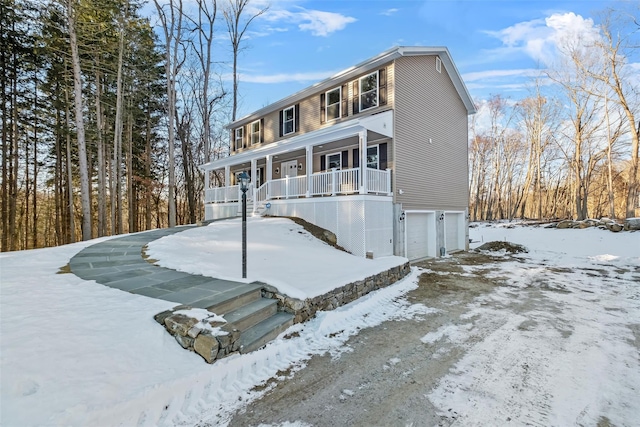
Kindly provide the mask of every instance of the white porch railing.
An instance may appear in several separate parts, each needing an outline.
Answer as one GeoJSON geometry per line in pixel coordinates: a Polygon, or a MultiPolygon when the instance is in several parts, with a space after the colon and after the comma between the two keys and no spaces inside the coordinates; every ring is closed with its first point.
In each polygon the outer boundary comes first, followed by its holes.
{"type": "Polygon", "coordinates": [[[325,195],[348,194],[359,192],[359,171],[358,167],[353,169],[339,170],[334,170],[320,173],[312,174],[311,178],[312,182],[310,193],[312,195],[325,195]]]}
{"type": "Polygon", "coordinates": [[[231,202],[235,202],[240,200],[240,190],[238,184],[233,186],[225,187],[220,187],[210,188],[205,190],[205,203],[216,203],[231,202]]]}
{"type": "MultiPolygon", "coordinates": [[[[306,176],[288,177],[268,181],[254,191],[253,183],[247,193],[248,200],[255,200],[258,204],[271,199],[293,198],[309,196],[322,196],[360,193],[360,168],[337,170],[315,173],[311,175],[310,187],[306,176]]],[[[390,170],[380,170],[367,168],[366,187],[366,194],[391,194],[391,175],[390,170]]],[[[241,196],[239,185],[227,187],[212,188],[205,190],[205,203],[213,203],[236,202],[240,200],[241,196]]]]}
{"type": "Polygon", "coordinates": [[[390,170],[381,170],[377,169],[367,168],[367,192],[371,193],[384,194],[391,194],[391,177],[390,170]]]}
{"type": "Polygon", "coordinates": [[[305,196],[307,191],[307,176],[298,176],[296,177],[285,177],[285,178],[268,181],[268,194],[269,198],[274,198],[276,199],[281,198],[298,197],[305,196]]]}

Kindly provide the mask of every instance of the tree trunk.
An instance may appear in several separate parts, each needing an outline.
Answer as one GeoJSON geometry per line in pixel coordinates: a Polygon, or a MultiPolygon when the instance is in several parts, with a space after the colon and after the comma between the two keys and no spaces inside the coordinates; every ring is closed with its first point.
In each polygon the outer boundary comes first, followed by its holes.
{"type": "MultiPolygon", "coordinates": [[[[74,205],[73,182],[71,147],[71,136],[69,130],[66,133],[66,151],[67,181],[67,185],[68,197],[67,197],[69,221],[69,243],[73,243],[76,241],[75,230],[75,210],[74,205]]],[[[70,113],[68,110],[69,103],[67,102],[67,106],[66,117],[68,122],[70,117],[70,113]]],[[[67,100],[68,102],[68,94],[65,88],[65,92],[67,95],[67,100]]]]}
{"type": "Polygon", "coordinates": [[[82,88],[82,80],[78,47],[75,29],[75,12],[72,3],[73,0],[68,0],[67,17],[73,69],[74,85],[75,120],[77,137],[81,194],[82,218],[82,239],[86,241],[91,239],[92,235],[91,222],[91,211],[90,190],[88,170],[83,112],[84,110],[82,88]]]}
{"type": "Polygon", "coordinates": [[[116,110],[114,130],[114,157],[115,179],[115,197],[117,205],[116,214],[116,220],[117,224],[116,229],[117,234],[123,234],[122,192],[121,186],[122,172],[122,163],[121,159],[122,149],[122,138],[123,124],[122,115],[123,93],[122,89],[124,48],[124,30],[121,26],[120,30],[118,52],[118,62],[116,92],[116,110]]]}
{"type": "Polygon", "coordinates": [[[102,107],[102,84],[99,64],[96,65],[96,92],[95,97],[97,144],[97,156],[98,165],[97,167],[98,199],[97,203],[98,207],[98,226],[97,231],[98,237],[106,236],[106,176],[104,152],[104,139],[103,137],[104,127],[102,107]]]}

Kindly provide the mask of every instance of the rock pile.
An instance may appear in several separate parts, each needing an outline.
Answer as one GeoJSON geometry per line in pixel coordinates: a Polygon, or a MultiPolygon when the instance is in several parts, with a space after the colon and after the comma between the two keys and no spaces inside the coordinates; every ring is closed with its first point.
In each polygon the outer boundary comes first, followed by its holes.
{"type": "Polygon", "coordinates": [[[627,218],[622,225],[614,220],[607,218],[603,218],[599,220],[589,219],[580,221],[572,220],[564,220],[557,223],[548,224],[547,228],[570,229],[583,229],[591,227],[596,227],[602,229],[607,229],[613,232],[628,231],[635,231],[640,230],[640,218],[627,218]]]}
{"type": "Polygon", "coordinates": [[[488,242],[480,246],[475,249],[477,251],[488,251],[495,252],[504,250],[509,253],[528,253],[529,251],[525,246],[508,242],[502,241],[491,241],[493,242],[488,242]]]}

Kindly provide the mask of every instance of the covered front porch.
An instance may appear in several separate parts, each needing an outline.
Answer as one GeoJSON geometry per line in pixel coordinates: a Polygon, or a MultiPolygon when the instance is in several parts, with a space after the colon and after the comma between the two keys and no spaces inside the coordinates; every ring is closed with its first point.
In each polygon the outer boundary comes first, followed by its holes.
{"type": "Polygon", "coordinates": [[[263,212],[269,201],[350,195],[392,196],[391,149],[393,130],[393,119],[391,111],[330,126],[322,129],[257,147],[201,166],[205,173],[205,219],[215,219],[237,215],[242,194],[236,177],[242,172],[247,172],[251,178],[247,193],[248,208],[254,212],[263,212]]]}

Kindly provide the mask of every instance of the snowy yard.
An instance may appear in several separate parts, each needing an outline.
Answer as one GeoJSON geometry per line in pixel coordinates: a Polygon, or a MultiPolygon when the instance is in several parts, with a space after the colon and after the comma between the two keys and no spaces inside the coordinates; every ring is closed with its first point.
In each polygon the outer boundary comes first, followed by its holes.
{"type": "MultiPolygon", "coordinates": [[[[226,425],[238,411],[268,395],[276,385],[294,383],[315,357],[328,354],[334,367],[343,359],[358,356],[358,346],[351,342],[360,335],[375,334],[380,324],[410,324],[416,338],[405,344],[421,365],[415,368],[413,376],[455,353],[451,368],[436,378],[406,410],[427,411],[445,425],[456,422],[460,425],[534,424],[549,425],[594,425],[604,420],[619,426],[636,424],[640,414],[640,233],[614,233],[595,229],[569,230],[481,225],[469,231],[474,241],[506,240],[528,246],[530,253],[477,265],[466,265],[458,271],[432,271],[433,276],[501,281],[501,285],[450,303],[449,323],[435,327],[429,320],[447,310],[446,306],[430,307],[428,298],[418,303],[407,296],[427,285],[419,276],[430,271],[416,268],[405,280],[331,312],[320,313],[307,324],[293,326],[286,334],[258,352],[226,358],[213,365],[204,364],[198,355],[184,351],[151,317],[175,304],[122,292],[67,274],[56,274],[76,252],[94,242],[0,255],[0,369],[1,381],[0,424],[9,426],[50,425],[226,425]]],[[[355,258],[315,241],[290,223],[284,238],[259,242],[278,259],[305,260],[306,271],[289,272],[285,267],[254,257],[252,280],[276,281],[279,288],[304,284],[298,291],[307,296],[342,281],[328,276],[327,270],[345,271],[342,284],[352,281],[349,271],[367,275],[399,261],[396,257],[354,266],[355,258]]],[[[170,268],[237,279],[238,273],[228,271],[234,260],[216,256],[212,245],[224,240],[220,223],[165,238],[150,245],[149,254],[170,268]]],[[[308,424],[313,411],[297,414],[293,407],[271,422],[308,424]]],[[[337,403],[350,400],[362,411],[368,398],[355,387],[346,389],[337,403]]],[[[404,368],[408,360],[399,354],[378,370],[379,374],[404,368]]],[[[255,224],[254,237],[266,232],[255,224]]]]}

